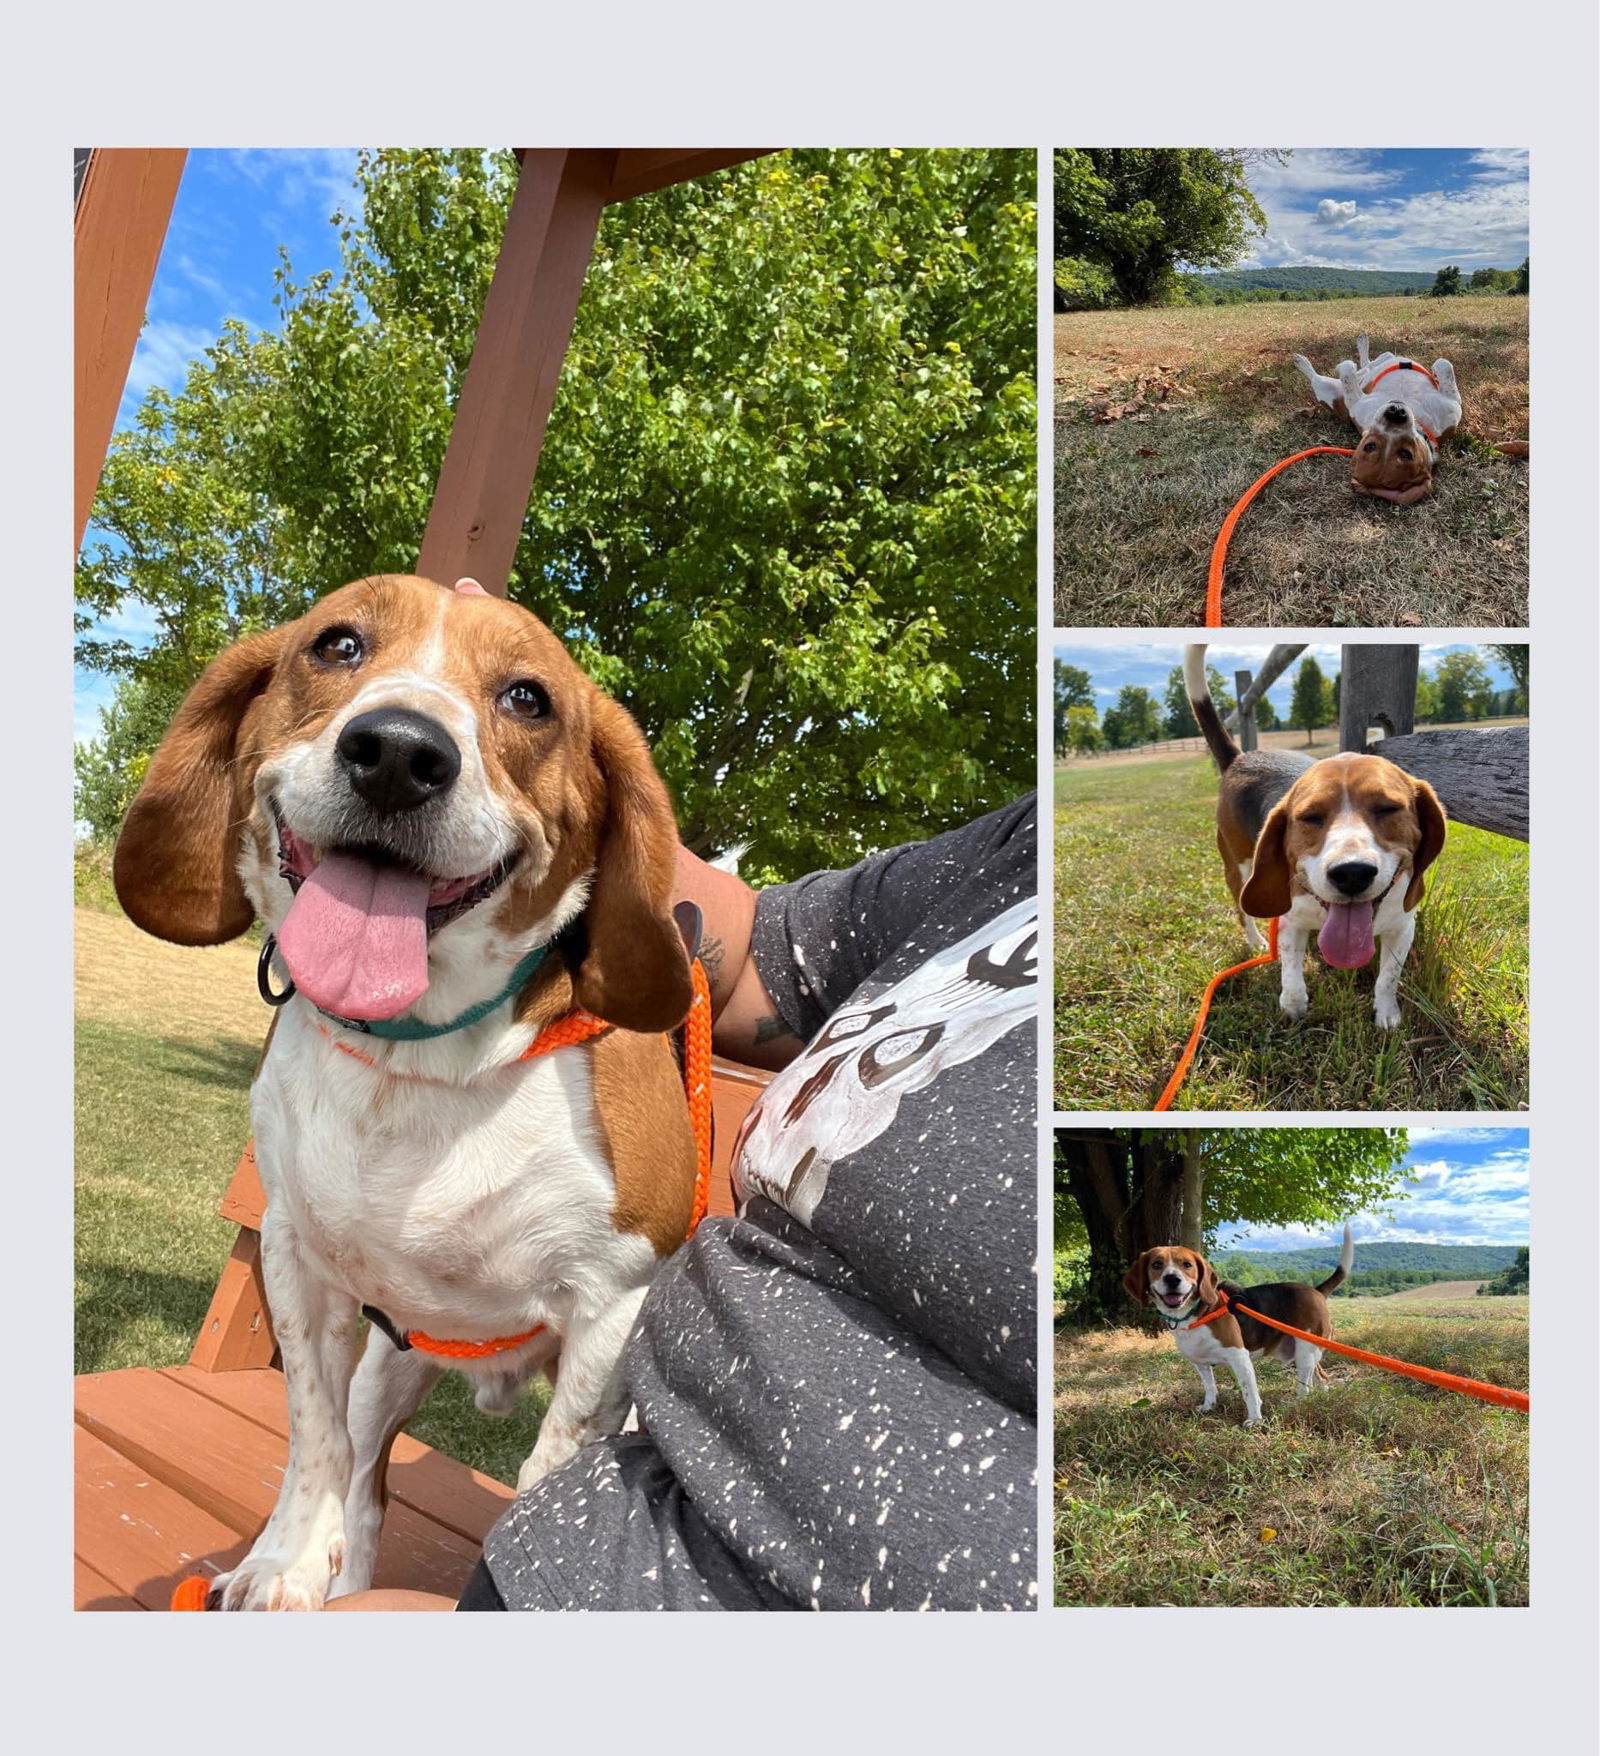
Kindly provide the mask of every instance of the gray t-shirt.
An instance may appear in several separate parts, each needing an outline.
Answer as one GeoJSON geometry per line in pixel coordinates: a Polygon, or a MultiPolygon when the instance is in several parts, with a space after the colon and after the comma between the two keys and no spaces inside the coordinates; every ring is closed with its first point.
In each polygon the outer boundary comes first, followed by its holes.
{"type": "Polygon", "coordinates": [[[489,1535],[485,1556],[509,1608],[856,1609],[1035,1607],[1036,1069],[1038,1020],[1035,802],[1030,798],[957,831],[761,893],[751,944],[758,968],[786,1023],[808,1046],[768,1087],[747,1121],[734,1156],[740,1217],[706,1221],[657,1277],[624,1360],[645,1433],[594,1444],[522,1497],[489,1535]]]}

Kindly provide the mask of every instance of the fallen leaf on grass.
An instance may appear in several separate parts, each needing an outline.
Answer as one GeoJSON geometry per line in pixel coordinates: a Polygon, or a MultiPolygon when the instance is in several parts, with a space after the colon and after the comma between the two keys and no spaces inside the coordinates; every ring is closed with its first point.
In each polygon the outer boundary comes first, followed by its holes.
{"type": "Polygon", "coordinates": [[[1135,454],[1142,458],[1153,458],[1159,455],[1158,450],[1153,448],[1139,448],[1135,454]]]}
{"type": "Polygon", "coordinates": [[[1422,619],[1420,615],[1414,612],[1405,612],[1398,617],[1398,624],[1402,626],[1415,627],[1422,625],[1422,619]]]}
{"type": "Polygon", "coordinates": [[[1272,1527],[1263,1527],[1260,1532],[1260,1541],[1265,1544],[1273,1542],[1276,1538],[1278,1534],[1276,1529],[1272,1527]]]}

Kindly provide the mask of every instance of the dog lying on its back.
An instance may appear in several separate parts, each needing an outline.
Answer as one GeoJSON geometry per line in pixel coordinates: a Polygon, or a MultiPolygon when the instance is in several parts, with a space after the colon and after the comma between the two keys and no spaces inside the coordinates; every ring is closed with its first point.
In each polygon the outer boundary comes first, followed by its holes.
{"type": "Polygon", "coordinates": [[[1370,360],[1366,333],[1357,337],[1357,362],[1342,361],[1331,377],[1320,374],[1303,354],[1293,355],[1294,364],[1307,378],[1318,401],[1346,416],[1361,431],[1351,462],[1351,485],[1357,492],[1401,505],[1412,505],[1432,492],[1434,467],[1444,444],[1460,424],[1463,412],[1452,363],[1440,357],[1430,369],[1388,352],[1370,360]]]}

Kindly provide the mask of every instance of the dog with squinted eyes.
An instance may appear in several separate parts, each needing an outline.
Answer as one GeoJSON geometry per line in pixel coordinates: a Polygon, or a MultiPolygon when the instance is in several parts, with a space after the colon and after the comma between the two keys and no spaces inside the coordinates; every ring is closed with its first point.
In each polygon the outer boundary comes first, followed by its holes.
{"type": "Polygon", "coordinates": [[[1374,996],[1374,1021],[1385,1031],[1400,1025],[1398,984],[1415,932],[1415,909],[1424,896],[1424,874],[1446,845],[1446,812],[1431,787],[1380,756],[1357,752],[1315,760],[1299,751],[1277,749],[1243,752],[1227,731],[1210,696],[1202,644],[1184,648],[1185,692],[1220,775],[1216,837],[1225,877],[1252,950],[1264,948],[1256,920],[1279,921],[1280,1011],[1295,1022],[1309,1010],[1304,957],[1313,935],[1326,963],[1355,970],[1380,957],[1374,996]]]}
{"type": "Polygon", "coordinates": [[[1200,1377],[1205,1397],[1196,1412],[1209,1413],[1217,1403],[1216,1366],[1231,1370],[1246,1405],[1246,1428],[1260,1427],[1264,1416],[1254,1367],[1257,1360],[1276,1358],[1293,1367],[1301,1397],[1328,1381],[1320,1362],[1324,1350],[1315,1343],[1283,1333],[1249,1314],[1254,1311],[1328,1340],[1333,1329],[1328,1297],[1349,1278],[1354,1258],[1352,1233],[1346,1222],[1338,1267],[1315,1287],[1296,1282],[1270,1283],[1243,1288],[1221,1280],[1201,1253],[1178,1245],[1157,1246],[1141,1253],[1124,1276],[1124,1286],[1136,1302],[1156,1312],[1200,1377]]]}

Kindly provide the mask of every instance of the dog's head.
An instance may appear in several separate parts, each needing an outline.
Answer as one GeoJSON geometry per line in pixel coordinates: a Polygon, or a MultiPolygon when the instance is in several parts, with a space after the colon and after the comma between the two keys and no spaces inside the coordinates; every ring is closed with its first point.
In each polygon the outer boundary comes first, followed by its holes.
{"type": "Polygon", "coordinates": [[[1208,1261],[1197,1252],[1181,1246],[1167,1245],[1147,1249],[1135,1260],[1124,1277],[1124,1287],[1139,1305],[1153,1305],[1173,1315],[1183,1311],[1193,1302],[1200,1309],[1213,1308],[1217,1302],[1218,1278],[1208,1261]]]}
{"type": "Polygon", "coordinates": [[[1256,842],[1251,873],[1239,899],[1244,913],[1261,920],[1287,914],[1297,887],[1321,904],[1326,917],[1318,938],[1325,959],[1339,967],[1359,967],[1373,956],[1373,912],[1401,874],[1409,874],[1403,904],[1410,911],[1422,897],[1424,872],[1443,849],[1446,836],[1445,811],[1430,786],[1381,757],[1350,753],[1316,762],[1304,771],[1272,809],[1256,842]]]}
{"type": "Polygon", "coordinates": [[[591,683],[538,618],[466,581],[456,591],[410,576],[374,576],[332,592],[296,623],[243,641],[215,658],[182,704],[127,815],[113,864],[117,894],[132,920],[154,935],[190,946],[237,937],[260,915],[302,992],[329,1011],[360,1020],[393,1017],[433,990],[423,1012],[458,1010],[583,912],[583,952],[573,976],[577,1002],[615,1024],[642,1031],[671,1028],[691,1002],[686,956],[670,910],[677,833],[670,802],[632,718],[591,683]]]}
{"type": "Polygon", "coordinates": [[[1361,434],[1354,449],[1351,464],[1351,486],[1359,493],[1401,505],[1412,505],[1433,491],[1433,448],[1405,403],[1392,399],[1361,434]]]}

